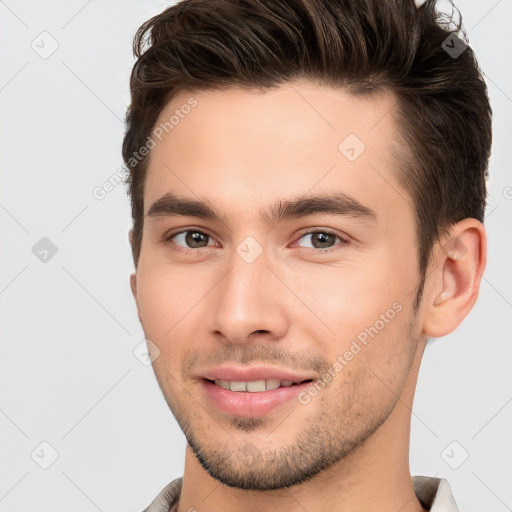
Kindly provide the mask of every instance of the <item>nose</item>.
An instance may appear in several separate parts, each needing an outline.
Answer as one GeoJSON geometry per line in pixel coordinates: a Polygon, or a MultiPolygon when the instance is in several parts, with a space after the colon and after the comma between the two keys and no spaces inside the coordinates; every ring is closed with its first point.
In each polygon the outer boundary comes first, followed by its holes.
{"type": "Polygon", "coordinates": [[[245,344],[255,340],[277,340],[284,337],[289,327],[288,320],[287,306],[290,300],[289,296],[287,301],[286,288],[276,275],[278,270],[270,268],[268,259],[264,251],[256,260],[249,262],[240,257],[238,253],[234,253],[230,261],[230,268],[216,287],[212,299],[215,305],[211,311],[209,331],[221,340],[234,344],[245,344]]]}

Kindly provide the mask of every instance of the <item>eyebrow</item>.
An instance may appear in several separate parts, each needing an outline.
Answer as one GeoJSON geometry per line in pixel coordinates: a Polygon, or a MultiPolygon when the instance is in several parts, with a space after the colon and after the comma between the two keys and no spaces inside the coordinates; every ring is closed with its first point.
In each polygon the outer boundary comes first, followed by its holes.
{"type": "MultiPolygon", "coordinates": [[[[272,205],[268,211],[259,211],[260,217],[265,224],[276,224],[284,220],[303,217],[318,214],[326,214],[350,217],[376,222],[378,217],[376,212],[349,195],[339,191],[326,194],[305,196],[295,199],[281,200],[272,205]]],[[[208,201],[195,200],[184,198],[169,192],[153,202],[146,215],[151,218],[162,217],[191,216],[207,220],[226,223],[227,219],[208,201]]]]}

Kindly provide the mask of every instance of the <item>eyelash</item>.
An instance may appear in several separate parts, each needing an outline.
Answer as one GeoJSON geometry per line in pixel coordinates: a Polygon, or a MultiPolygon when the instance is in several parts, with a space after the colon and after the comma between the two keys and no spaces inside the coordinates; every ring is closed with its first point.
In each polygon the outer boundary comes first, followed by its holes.
{"type": "MultiPolygon", "coordinates": [[[[331,248],[319,249],[302,247],[300,248],[309,253],[321,254],[330,253],[337,250],[340,250],[344,245],[348,244],[348,240],[342,237],[334,231],[329,229],[317,229],[304,232],[296,239],[299,240],[305,236],[308,235],[319,233],[332,235],[342,241],[331,248]]],[[[178,235],[189,232],[199,233],[210,238],[214,238],[198,229],[191,228],[171,233],[164,237],[163,241],[164,245],[173,244],[172,250],[186,254],[190,254],[197,255],[203,253],[202,249],[208,250],[208,246],[201,248],[188,248],[177,245],[171,239],[178,235]]]]}

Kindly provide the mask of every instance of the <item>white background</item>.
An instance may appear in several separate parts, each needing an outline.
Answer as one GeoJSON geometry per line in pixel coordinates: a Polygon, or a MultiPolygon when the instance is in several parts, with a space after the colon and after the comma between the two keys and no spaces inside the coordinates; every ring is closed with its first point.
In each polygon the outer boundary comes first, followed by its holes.
{"type": "MultiPolygon", "coordinates": [[[[131,39],[141,23],[166,7],[158,1],[9,1],[0,3],[0,110],[1,185],[0,190],[0,392],[1,465],[0,470],[0,512],[141,511],[169,481],[183,474],[185,439],[163,399],[151,368],[143,365],[132,352],[144,339],[129,287],[129,274],[134,270],[128,240],[131,213],[122,183],[99,201],[92,193],[120,169],[124,114],[129,101],[128,79],[132,64],[131,39]],[[57,247],[57,253],[44,264],[32,252],[33,246],[45,236],[57,247]],[[30,45],[50,49],[53,39],[59,44],[55,52],[44,60],[30,45]],[[39,467],[50,462],[54,449],[59,456],[47,470],[39,467]]],[[[489,201],[486,222],[489,240],[489,259],[477,304],[457,332],[431,343],[425,351],[412,418],[411,473],[447,477],[462,512],[501,511],[512,509],[512,341],[510,321],[512,311],[511,230],[512,206],[511,143],[512,91],[512,0],[473,0],[458,3],[471,44],[486,75],[494,116],[494,145],[490,164],[489,201]]]]}

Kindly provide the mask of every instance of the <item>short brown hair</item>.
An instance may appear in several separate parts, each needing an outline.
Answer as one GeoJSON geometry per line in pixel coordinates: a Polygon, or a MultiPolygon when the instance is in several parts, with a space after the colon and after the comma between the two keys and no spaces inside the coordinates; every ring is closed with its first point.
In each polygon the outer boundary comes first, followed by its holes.
{"type": "Polygon", "coordinates": [[[423,279],[435,240],[452,224],[468,217],[483,221],[486,202],[486,181],[491,142],[491,110],[484,81],[473,51],[461,38],[452,39],[461,32],[466,40],[461,17],[453,29],[448,27],[455,22],[436,9],[435,0],[428,0],[418,9],[411,0],[183,0],[145,22],[137,31],[132,45],[136,60],[130,79],[131,103],[127,111],[122,155],[129,172],[127,179],[133,219],[132,252],[137,267],[141,248],[144,210],[143,197],[148,158],[133,159],[152,131],[160,112],[177,92],[227,88],[235,86],[263,90],[299,79],[308,79],[322,85],[341,88],[355,95],[363,95],[382,90],[392,91],[397,99],[396,116],[404,153],[396,156],[398,179],[413,199],[416,215],[419,265],[423,279]],[[465,50],[457,56],[447,50],[456,44],[465,50]]]}

